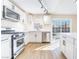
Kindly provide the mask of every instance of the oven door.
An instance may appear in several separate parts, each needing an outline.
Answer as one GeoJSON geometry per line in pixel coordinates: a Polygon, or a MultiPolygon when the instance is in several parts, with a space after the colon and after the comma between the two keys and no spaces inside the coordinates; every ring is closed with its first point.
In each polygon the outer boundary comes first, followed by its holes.
{"type": "Polygon", "coordinates": [[[13,48],[14,52],[14,55],[16,55],[20,49],[24,46],[24,38],[21,38],[14,40],[14,50],[13,48]]]}

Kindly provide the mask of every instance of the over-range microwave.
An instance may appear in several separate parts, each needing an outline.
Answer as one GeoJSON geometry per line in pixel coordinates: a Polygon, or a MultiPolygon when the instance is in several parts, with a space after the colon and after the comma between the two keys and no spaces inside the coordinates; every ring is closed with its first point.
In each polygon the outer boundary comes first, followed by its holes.
{"type": "Polygon", "coordinates": [[[3,6],[3,18],[16,21],[20,20],[20,15],[16,12],[10,9],[5,6],[3,6]]]}

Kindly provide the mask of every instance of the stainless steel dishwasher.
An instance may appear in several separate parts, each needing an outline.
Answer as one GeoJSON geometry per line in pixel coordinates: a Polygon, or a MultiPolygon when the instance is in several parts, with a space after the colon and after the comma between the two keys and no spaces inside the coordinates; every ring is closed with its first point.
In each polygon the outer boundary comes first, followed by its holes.
{"type": "Polygon", "coordinates": [[[51,39],[50,35],[50,32],[42,32],[42,43],[50,43],[50,37],[51,39]]]}

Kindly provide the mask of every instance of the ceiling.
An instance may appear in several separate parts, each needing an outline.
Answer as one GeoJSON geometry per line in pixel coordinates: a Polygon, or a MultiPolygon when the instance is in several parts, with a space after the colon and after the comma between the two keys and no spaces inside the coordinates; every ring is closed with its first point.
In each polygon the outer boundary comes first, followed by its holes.
{"type": "MultiPolygon", "coordinates": [[[[75,0],[42,0],[43,5],[44,5],[50,14],[76,14],[77,10],[76,4],[75,0]]],[[[21,8],[27,12],[35,14],[43,14],[44,13],[44,9],[40,7],[42,6],[41,5],[38,0],[13,0],[16,4],[20,6],[21,8]]]]}

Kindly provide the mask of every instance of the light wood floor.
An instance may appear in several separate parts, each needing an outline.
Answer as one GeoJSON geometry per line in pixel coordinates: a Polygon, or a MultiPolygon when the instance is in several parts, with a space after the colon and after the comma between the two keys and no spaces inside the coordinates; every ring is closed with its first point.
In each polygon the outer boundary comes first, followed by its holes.
{"type": "MultiPolygon", "coordinates": [[[[60,51],[59,48],[57,48],[54,50],[42,50],[42,48],[41,49],[40,47],[42,47],[43,46],[44,49],[44,45],[45,46],[51,45],[49,44],[44,44],[46,43],[42,44],[40,44],[36,43],[38,44],[32,43],[28,44],[27,47],[26,45],[24,50],[19,56],[18,55],[16,59],[66,59],[60,51]],[[37,48],[40,48],[39,49],[37,48]]],[[[51,46],[51,48],[52,48],[52,47],[51,46]]]]}

